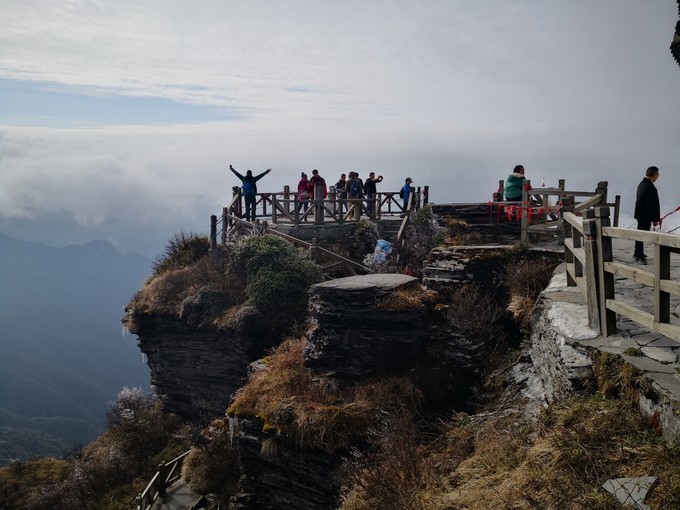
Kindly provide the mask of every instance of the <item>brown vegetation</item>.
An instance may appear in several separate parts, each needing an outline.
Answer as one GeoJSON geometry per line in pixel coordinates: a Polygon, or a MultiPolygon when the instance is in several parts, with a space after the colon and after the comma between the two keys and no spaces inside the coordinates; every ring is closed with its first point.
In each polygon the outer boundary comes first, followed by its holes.
{"type": "Polygon", "coordinates": [[[520,414],[496,413],[474,417],[460,416],[443,426],[442,435],[433,441],[421,434],[391,437],[386,433],[376,444],[378,453],[352,462],[341,510],[365,510],[376,508],[375,501],[390,501],[390,508],[406,510],[439,510],[459,508],[485,510],[491,508],[580,510],[584,508],[604,510],[620,508],[620,504],[602,490],[601,485],[610,478],[656,475],[660,480],[648,499],[651,508],[680,508],[680,474],[677,468],[680,457],[680,449],[670,447],[662,441],[636,410],[624,402],[592,396],[585,398],[576,397],[547,412],[540,423],[524,423],[520,414]],[[401,471],[404,466],[417,466],[415,477],[413,467],[401,471]]]}
{"type": "Polygon", "coordinates": [[[163,412],[158,399],[144,394],[138,389],[125,389],[112,405],[109,415],[109,430],[74,456],[63,460],[43,459],[31,461],[0,469],[0,508],[34,510],[70,510],[76,508],[96,508],[104,510],[128,510],[156,470],[159,463],[165,462],[188,450],[188,436],[177,417],[163,412]]]}
{"type": "Polygon", "coordinates": [[[342,389],[323,387],[311,371],[303,365],[303,350],[307,340],[298,339],[285,341],[267,359],[268,367],[254,374],[247,383],[236,395],[227,413],[239,416],[256,417],[262,420],[264,431],[274,431],[288,438],[295,439],[302,445],[332,452],[349,446],[359,439],[365,437],[369,430],[378,426],[386,415],[412,414],[422,401],[420,393],[409,380],[401,378],[392,378],[355,384],[342,389]]]}
{"type": "Polygon", "coordinates": [[[232,495],[237,492],[237,485],[240,473],[236,449],[229,431],[229,425],[226,419],[218,419],[210,423],[193,442],[193,446],[183,465],[182,476],[196,494],[216,494],[219,499],[225,501],[232,495]]]}
{"type": "Polygon", "coordinates": [[[529,330],[532,322],[532,313],[537,299],[540,294],[547,286],[559,261],[554,258],[537,259],[531,260],[524,257],[512,261],[505,265],[506,273],[505,282],[510,294],[510,300],[507,307],[508,311],[512,313],[514,318],[525,330],[529,330]]]}

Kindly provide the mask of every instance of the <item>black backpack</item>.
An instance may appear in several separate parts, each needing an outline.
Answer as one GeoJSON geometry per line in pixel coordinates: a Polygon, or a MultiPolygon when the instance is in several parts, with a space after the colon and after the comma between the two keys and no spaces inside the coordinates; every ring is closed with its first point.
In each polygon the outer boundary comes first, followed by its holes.
{"type": "Polygon", "coordinates": [[[351,195],[360,196],[362,191],[361,182],[357,179],[355,179],[352,183],[350,187],[349,192],[351,195]]]}

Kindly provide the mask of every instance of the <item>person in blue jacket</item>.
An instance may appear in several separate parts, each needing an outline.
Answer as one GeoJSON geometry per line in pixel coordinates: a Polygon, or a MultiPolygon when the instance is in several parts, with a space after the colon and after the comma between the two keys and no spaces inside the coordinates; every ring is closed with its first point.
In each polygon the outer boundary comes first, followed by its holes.
{"type": "Polygon", "coordinates": [[[411,178],[407,177],[405,180],[405,182],[400,191],[400,198],[403,198],[403,206],[404,212],[403,217],[406,213],[408,208],[409,198],[414,191],[412,184],[413,182],[411,178]]]}
{"type": "Polygon", "coordinates": [[[230,163],[229,168],[242,182],[242,189],[245,200],[245,208],[246,210],[245,215],[247,221],[255,221],[255,209],[257,197],[257,187],[256,182],[271,171],[271,167],[257,176],[253,176],[252,170],[247,170],[245,177],[235,170],[230,163]]]}

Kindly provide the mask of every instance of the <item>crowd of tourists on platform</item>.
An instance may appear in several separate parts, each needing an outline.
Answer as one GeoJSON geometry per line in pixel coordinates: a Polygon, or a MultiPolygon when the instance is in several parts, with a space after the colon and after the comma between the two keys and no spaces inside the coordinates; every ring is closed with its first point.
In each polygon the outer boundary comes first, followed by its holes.
{"type": "MultiPolygon", "coordinates": [[[[374,214],[375,199],[377,195],[377,184],[383,181],[383,176],[370,172],[366,180],[362,180],[357,172],[351,170],[348,174],[342,173],[340,178],[332,188],[338,198],[341,213],[349,213],[349,219],[358,219],[361,215],[361,205],[364,200],[369,217],[374,214]]],[[[298,212],[304,213],[308,210],[310,202],[315,198],[315,191],[320,184],[325,199],[328,195],[328,189],[325,179],[320,175],[318,169],[313,169],[311,179],[306,172],[301,172],[301,176],[297,186],[298,212]]],[[[271,169],[254,176],[251,169],[247,171],[245,176],[240,173],[230,164],[229,168],[240,180],[242,184],[241,188],[245,201],[245,219],[252,222],[255,218],[255,209],[257,198],[257,181],[269,173],[271,169]]],[[[403,201],[403,210],[407,211],[409,204],[409,199],[414,192],[413,181],[410,177],[406,177],[404,183],[399,192],[399,196],[403,201]]]]}

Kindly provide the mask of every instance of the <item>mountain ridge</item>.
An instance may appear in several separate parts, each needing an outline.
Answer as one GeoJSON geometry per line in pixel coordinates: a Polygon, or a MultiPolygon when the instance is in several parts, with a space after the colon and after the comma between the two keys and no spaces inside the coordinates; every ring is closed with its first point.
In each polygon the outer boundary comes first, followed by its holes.
{"type": "Polygon", "coordinates": [[[141,362],[135,340],[122,334],[120,319],[125,304],[151,272],[151,260],[138,254],[122,252],[106,241],[94,240],[82,245],[72,244],[59,248],[32,241],[22,241],[0,233],[0,382],[0,466],[12,459],[54,454],[55,444],[64,449],[75,443],[86,443],[98,436],[103,430],[107,406],[124,386],[149,386],[149,369],[141,362]]]}

